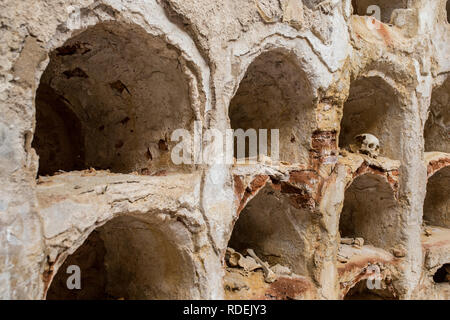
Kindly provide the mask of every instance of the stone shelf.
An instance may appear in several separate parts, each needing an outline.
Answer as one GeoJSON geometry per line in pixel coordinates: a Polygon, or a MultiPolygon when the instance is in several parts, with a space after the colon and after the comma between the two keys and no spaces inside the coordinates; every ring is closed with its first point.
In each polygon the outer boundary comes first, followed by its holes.
{"type": "Polygon", "coordinates": [[[246,273],[241,270],[226,267],[224,280],[225,296],[226,300],[309,300],[318,298],[317,290],[312,282],[309,278],[297,275],[285,276],[277,276],[276,280],[272,283],[265,282],[264,275],[262,270],[257,270],[252,272],[246,273]]]}
{"type": "Polygon", "coordinates": [[[445,167],[450,166],[450,154],[441,152],[426,152],[424,157],[425,159],[425,163],[427,167],[427,171],[428,177],[429,178],[433,175],[438,171],[445,167]]]}

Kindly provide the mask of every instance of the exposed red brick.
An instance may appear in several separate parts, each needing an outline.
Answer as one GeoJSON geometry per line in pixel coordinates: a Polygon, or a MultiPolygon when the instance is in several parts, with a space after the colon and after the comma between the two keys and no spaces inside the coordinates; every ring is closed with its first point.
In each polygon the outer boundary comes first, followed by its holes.
{"type": "Polygon", "coordinates": [[[270,285],[269,289],[266,291],[264,299],[269,300],[290,300],[302,297],[310,290],[314,290],[312,284],[306,279],[295,279],[282,277],[270,285]]]}
{"type": "Polygon", "coordinates": [[[355,270],[361,269],[361,270],[365,268],[370,264],[374,264],[378,263],[385,264],[390,264],[394,265],[398,263],[398,259],[388,260],[383,259],[374,257],[369,257],[365,259],[359,259],[358,261],[345,263],[338,266],[338,272],[339,276],[342,276],[343,274],[351,272],[355,270]]]}
{"type": "Polygon", "coordinates": [[[430,161],[430,164],[429,162],[427,170],[428,178],[429,178],[435,174],[437,172],[445,167],[450,166],[450,158],[441,158],[441,159],[433,161],[430,161]]]}
{"type": "Polygon", "coordinates": [[[289,173],[290,177],[289,181],[293,183],[306,184],[307,184],[311,186],[315,185],[319,177],[318,176],[316,172],[312,171],[290,171],[289,173]]]}
{"type": "Polygon", "coordinates": [[[312,140],[312,146],[313,150],[337,150],[337,132],[335,131],[316,131],[313,133],[312,140]]]}
{"type": "Polygon", "coordinates": [[[398,178],[399,174],[398,169],[387,174],[387,179],[389,183],[395,192],[397,192],[399,187],[398,180],[398,178]]]}
{"type": "Polygon", "coordinates": [[[235,185],[235,193],[237,196],[239,202],[238,205],[238,210],[237,212],[239,216],[241,211],[245,208],[245,206],[249,200],[255,196],[266,184],[269,180],[269,176],[265,175],[259,175],[251,182],[249,187],[245,187],[242,182],[240,178],[236,176],[234,177],[235,185]]]}
{"type": "Polygon", "coordinates": [[[324,179],[318,175],[315,171],[307,170],[302,171],[290,171],[290,177],[289,184],[286,183],[282,184],[282,192],[286,193],[295,194],[295,196],[291,197],[291,202],[292,200],[294,206],[298,208],[306,208],[313,209],[320,200],[321,191],[324,185],[324,179]]]}
{"type": "Polygon", "coordinates": [[[233,178],[234,180],[234,188],[237,203],[238,207],[241,202],[243,195],[245,191],[245,187],[240,177],[235,175],[233,178]]]}
{"type": "Polygon", "coordinates": [[[310,151],[311,162],[312,162],[315,169],[324,163],[336,163],[337,161],[338,148],[337,143],[337,131],[314,131],[311,142],[312,149],[310,151]]]}
{"type": "Polygon", "coordinates": [[[364,162],[357,170],[353,175],[353,178],[358,178],[356,177],[361,176],[368,173],[376,174],[380,175],[385,176],[386,171],[382,168],[375,166],[368,164],[370,163],[364,162]]]}
{"type": "Polygon", "coordinates": [[[257,176],[250,184],[250,186],[252,194],[253,194],[260,189],[265,186],[269,178],[269,176],[263,175],[259,176],[257,176]]]}
{"type": "Polygon", "coordinates": [[[399,186],[398,182],[399,172],[398,170],[389,171],[389,172],[386,171],[382,168],[376,166],[370,165],[366,162],[365,162],[353,173],[352,178],[352,180],[356,180],[355,179],[366,174],[371,174],[375,175],[382,176],[391,187],[394,192],[397,198],[397,194],[399,186]]]}

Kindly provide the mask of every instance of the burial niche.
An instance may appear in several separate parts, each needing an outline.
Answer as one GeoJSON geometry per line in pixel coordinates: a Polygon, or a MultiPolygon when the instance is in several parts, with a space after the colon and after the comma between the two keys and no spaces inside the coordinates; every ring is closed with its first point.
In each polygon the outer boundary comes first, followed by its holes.
{"type": "Polygon", "coordinates": [[[192,299],[191,292],[197,290],[196,274],[189,250],[179,243],[170,226],[153,224],[132,216],[120,216],[93,231],[82,245],[71,255],[67,258],[54,277],[47,294],[47,300],[108,300],[123,299],[127,300],[144,299],[192,299]],[[67,271],[70,266],[79,266],[81,276],[80,289],[69,289],[66,282],[70,276],[67,271]]]}
{"type": "MultiPolygon", "coordinates": [[[[271,129],[279,129],[279,160],[294,163],[307,162],[314,122],[313,101],[313,94],[308,80],[305,73],[298,64],[294,55],[283,51],[276,50],[263,53],[252,62],[240,84],[238,91],[230,103],[229,114],[232,129],[237,130],[241,128],[244,132],[251,128],[256,130],[256,140],[258,140],[260,129],[267,129],[267,155],[272,156],[271,150],[273,147],[271,129]]],[[[245,157],[253,158],[264,153],[259,146],[255,155],[248,146],[251,139],[247,139],[245,157]]],[[[235,158],[244,158],[238,154],[235,146],[235,158]]]]}
{"type": "Polygon", "coordinates": [[[151,35],[138,26],[113,22],[105,22],[89,28],[71,38],[62,46],[51,52],[49,64],[41,78],[36,97],[36,128],[33,144],[40,158],[39,165],[39,175],[50,175],[60,170],[69,171],[91,168],[109,170],[118,173],[129,173],[134,172],[150,174],[163,170],[181,170],[186,168],[174,165],[171,160],[171,150],[175,143],[170,142],[171,133],[177,129],[193,130],[194,113],[191,107],[189,92],[189,80],[182,70],[182,59],[178,50],[161,39],[151,35]]]}

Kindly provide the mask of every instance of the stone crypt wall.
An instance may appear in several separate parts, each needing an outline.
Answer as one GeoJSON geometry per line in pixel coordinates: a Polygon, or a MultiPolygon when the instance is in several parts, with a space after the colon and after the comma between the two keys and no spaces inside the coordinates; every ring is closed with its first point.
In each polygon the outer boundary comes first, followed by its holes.
{"type": "Polygon", "coordinates": [[[53,0],[3,1],[0,6],[0,179],[0,299],[450,299],[450,227],[448,198],[450,154],[450,30],[448,1],[280,0],[213,1],[209,0],[75,0],[70,2],[53,0]],[[177,128],[193,135],[196,126],[206,129],[280,129],[279,161],[271,160],[271,154],[252,158],[253,162],[223,163],[212,141],[190,141],[189,146],[200,147],[211,162],[194,161],[178,166],[171,157],[178,144],[170,137],[177,128]],[[374,135],[379,141],[379,153],[375,155],[356,146],[360,134],[374,135]],[[66,281],[70,265],[80,266],[82,290],[67,290],[66,281]],[[364,283],[375,274],[381,287],[369,292],[364,283]],[[370,5],[379,6],[381,21],[374,21],[367,10],[370,5]]]}

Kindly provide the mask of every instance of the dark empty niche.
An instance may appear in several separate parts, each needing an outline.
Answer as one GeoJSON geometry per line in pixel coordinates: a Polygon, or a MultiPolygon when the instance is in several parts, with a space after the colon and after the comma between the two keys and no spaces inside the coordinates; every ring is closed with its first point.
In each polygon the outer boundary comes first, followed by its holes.
{"type": "Polygon", "coordinates": [[[450,264],[445,264],[437,270],[435,274],[433,275],[433,279],[435,283],[445,283],[450,282],[450,264]]]}
{"type": "Polygon", "coordinates": [[[370,174],[366,174],[355,179],[350,187],[346,190],[344,204],[340,217],[340,221],[339,228],[341,237],[347,237],[352,238],[363,237],[366,243],[388,250],[398,244],[401,236],[399,232],[401,224],[401,213],[399,212],[396,200],[394,196],[394,192],[388,183],[381,176],[370,174]]]}
{"type": "Polygon", "coordinates": [[[345,295],[344,300],[398,300],[398,298],[391,292],[387,289],[369,289],[367,284],[367,280],[362,280],[349,290],[349,292],[345,295]]]}
{"type": "MultiPolygon", "coordinates": [[[[245,131],[249,129],[255,129],[258,135],[259,129],[268,129],[268,155],[271,156],[271,129],[279,129],[279,160],[295,163],[304,162],[308,159],[308,152],[313,129],[312,124],[314,119],[312,91],[305,73],[298,64],[297,60],[292,54],[280,51],[270,51],[262,54],[253,61],[240,84],[237,92],[230,104],[229,113],[232,130],[242,129],[245,131]]],[[[256,154],[249,154],[248,143],[244,157],[254,157],[256,154]]],[[[235,147],[235,158],[245,158],[239,156],[235,147]]],[[[259,149],[257,153],[264,153],[259,149]]]]}
{"type": "Polygon", "coordinates": [[[148,34],[141,27],[113,22],[107,22],[92,27],[70,39],[63,46],[50,53],[50,62],[41,78],[36,97],[36,115],[37,122],[33,145],[40,157],[39,168],[39,175],[50,175],[60,170],[68,171],[92,168],[110,170],[117,173],[146,172],[150,173],[168,169],[179,170],[183,167],[173,165],[170,155],[173,145],[169,140],[173,131],[177,129],[193,130],[194,113],[191,107],[189,93],[189,80],[179,66],[180,53],[160,39],[148,34]]]}
{"type": "Polygon", "coordinates": [[[450,191],[450,167],[444,167],[428,179],[427,190],[424,206],[424,221],[428,224],[439,227],[450,228],[450,216],[449,212],[450,204],[450,199],[449,195],[450,191]]]}

